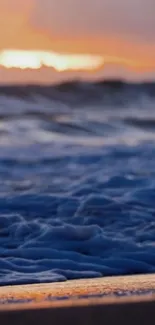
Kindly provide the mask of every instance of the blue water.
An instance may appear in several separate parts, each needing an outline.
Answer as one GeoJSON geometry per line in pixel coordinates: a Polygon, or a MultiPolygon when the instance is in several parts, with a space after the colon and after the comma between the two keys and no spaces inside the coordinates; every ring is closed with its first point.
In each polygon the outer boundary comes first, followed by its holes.
{"type": "Polygon", "coordinates": [[[31,96],[24,87],[25,97],[20,89],[0,89],[0,285],[60,281],[72,279],[146,273],[155,273],[155,96],[147,92],[141,91],[134,91],[135,87],[126,90],[110,89],[109,93],[97,85],[80,85],[80,90],[70,88],[53,91],[50,95],[40,89],[36,92],[31,90],[31,96]]]}

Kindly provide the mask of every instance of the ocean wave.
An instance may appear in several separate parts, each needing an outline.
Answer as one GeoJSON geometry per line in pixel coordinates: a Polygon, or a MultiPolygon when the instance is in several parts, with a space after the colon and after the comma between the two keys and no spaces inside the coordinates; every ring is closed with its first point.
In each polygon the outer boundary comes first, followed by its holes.
{"type": "Polygon", "coordinates": [[[0,88],[0,245],[0,285],[60,281],[71,279],[145,273],[155,273],[155,208],[154,204],[155,196],[155,146],[154,121],[155,121],[153,84],[143,84],[131,85],[119,82],[101,83],[68,83],[57,86],[14,86],[0,88]],[[116,98],[119,92],[120,107],[116,98]],[[79,97],[79,93],[85,93],[85,97],[79,97]],[[96,96],[93,103],[88,103],[96,96]],[[109,96],[109,103],[104,97],[109,96]]]}
{"type": "Polygon", "coordinates": [[[20,85],[0,86],[0,96],[12,97],[17,98],[23,99],[27,101],[35,101],[35,98],[39,96],[40,97],[49,100],[57,100],[58,102],[62,101],[69,104],[77,106],[80,103],[86,104],[90,104],[95,102],[102,103],[109,105],[115,101],[115,106],[127,104],[125,103],[129,102],[133,102],[138,99],[142,96],[146,96],[152,99],[155,99],[155,82],[132,83],[128,83],[124,81],[118,80],[108,80],[94,82],[70,81],[55,85],[20,85]]]}

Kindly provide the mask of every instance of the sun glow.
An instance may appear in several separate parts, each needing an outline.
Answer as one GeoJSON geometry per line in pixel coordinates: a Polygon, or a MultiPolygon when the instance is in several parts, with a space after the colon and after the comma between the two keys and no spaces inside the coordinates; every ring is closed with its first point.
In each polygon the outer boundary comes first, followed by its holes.
{"type": "Polygon", "coordinates": [[[86,55],[75,55],[59,54],[54,52],[40,51],[25,51],[9,50],[5,50],[0,53],[0,65],[6,68],[32,69],[39,69],[43,66],[53,68],[58,71],[75,70],[95,70],[99,68],[104,64],[104,60],[102,56],[86,55]]]}

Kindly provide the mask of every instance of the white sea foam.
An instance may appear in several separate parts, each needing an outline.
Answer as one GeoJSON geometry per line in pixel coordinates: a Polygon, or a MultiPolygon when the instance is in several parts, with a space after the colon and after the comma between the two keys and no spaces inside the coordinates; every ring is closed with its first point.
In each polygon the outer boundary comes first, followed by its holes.
{"type": "Polygon", "coordinates": [[[113,275],[155,272],[155,224],[154,220],[155,210],[154,202],[155,198],[155,150],[154,146],[155,124],[146,109],[152,110],[153,101],[143,101],[143,107],[133,110],[133,103],[116,109],[115,102],[111,108],[103,107],[99,104],[90,108],[82,103],[73,108],[70,104],[59,101],[37,97],[29,99],[16,98],[1,96],[0,101],[0,230],[0,284],[26,283],[60,281],[77,278],[99,277],[109,275],[113,275]]]}

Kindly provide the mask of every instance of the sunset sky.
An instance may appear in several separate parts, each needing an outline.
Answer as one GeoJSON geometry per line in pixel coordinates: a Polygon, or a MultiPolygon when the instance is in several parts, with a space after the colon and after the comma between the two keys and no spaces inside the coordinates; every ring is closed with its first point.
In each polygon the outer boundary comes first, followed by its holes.
{"type": "Polygon", "coordinates": [[[98,77],[129,76],[134,78],[144,76],[151,77],[155,75],[155,21],[154,17],[155,13],[155,0],[42,0],[0,0],[0,82],[37,82],[35,81],[51,82],[63,79],[82,76],[86,78],[98,77]]]}

